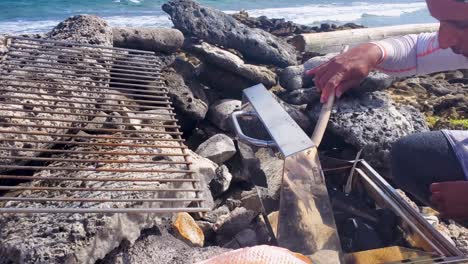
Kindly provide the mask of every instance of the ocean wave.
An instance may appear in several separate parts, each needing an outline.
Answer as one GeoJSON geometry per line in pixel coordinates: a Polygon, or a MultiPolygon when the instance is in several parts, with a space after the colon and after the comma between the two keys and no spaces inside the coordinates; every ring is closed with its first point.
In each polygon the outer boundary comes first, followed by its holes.
{"type": "MultiPolygon", "coordinates": [[[[171,27],[173,25],[168,16],[164,15],[160,15],[150,16],[144,15],[146,16],[115,16],[103,17],[111,26],[118,27],[149,27],[147,28],[156,27],[171,27]]],[[[5,22],[0,22],[0,29],[2,30],[0,33],[5,34],[17,34],[40,33],[48,32],[54,27],[59,24],[63,20],[46,20],[42,21],[27,21],[5,22]]]]}
{"type": "MultiPolygon", "coordinates": [[[[247,10],[251,16],[266,16],[270,18],[284,18],[299,24],[312,25],[325,21],[338,23],[353,22],[363,22],[361,18],[376,17],[397,17],[404,14],[415,13],[415,17],[421,15],[416,13],[426,9],[426,2],[398,3],[353,2],[346,4],[317,4],[294,7],[254,9],[247,10]]],[[[141,27],[172,27],[172,23],[167,15],[160,10],[139,10],[137,14],[127,15],[111,15],[102,17],[111,25],[116,26],[141,27]]],[[[1,33],[12,34],[39,33],[47,32],[64,19],[55,20],[0,22],[1,33]]],[[[136,3],[143,3],[144,0],[114,0],[114,2],[126,1],[136,3]]],[[[224,11],[231,14],[237,11],[224,11]]]]}
{"type": "MultiPolygon", "coordinates": [[[[364,14],[373,16],[394,17],[407,13],[411,13],[426,9],[426,5],[425,2],[410,3],[378,3],[354,2],[347,6],[335,4],[318,4],[294,7],[257,9],[247,10],[251,16],[266,16],[270,18],[284,18],[299,24],[312,25],[323,21],[350,22],[358,20],[363,17],[364,14]]],[[[227,11],[233,13],[234,11],[227,11]]]]}

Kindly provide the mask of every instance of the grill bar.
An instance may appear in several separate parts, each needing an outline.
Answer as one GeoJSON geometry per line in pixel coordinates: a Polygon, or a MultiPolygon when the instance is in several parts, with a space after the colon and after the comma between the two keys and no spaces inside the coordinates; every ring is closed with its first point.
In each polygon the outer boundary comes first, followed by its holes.
{"type": "MultiPolygon", "coordinates": [[[[123,48],[107,47],[93,45],[89,44],[85,44],[71,43],[53,40],[37,39],[32,39],[24,37],[20,37],[14,36],[16,37],[10,37],[9,39],[17,40],[16,42],[22,43],[20,42],[24,41],[28,41],[25,43],[32,43],[38,45],[38,43],[50,43],[63,46],[68,46],[73,45],[79,47],[85,47],[95,49],[115,50],[116,51],[130,52],[138,54],[146,54],[147,58],[154,59],[154,52],[138,50],[128,49],[123,48]]],[[[81,51],[85,52],[88,50],[86,49],[78,49],[81,51]]]]}
{"type": "Polygon", "coordinates": [[[197,189],[181,189],[159,188],[75,188],[53,187],[34,187],[12,186],[0,186],[0,190],[36,190],[47,191],[45,190],[63,192],[67,191],[90,192],[100,191],[101,192],[130,192],[134,191],[143,192],[178,192],[176,193],[183,192],[197,192],[203,190],[197,189]]]}
{"type": "MultiPolygon", "coordinates": [[[[8,104],[25,106],[30,107],[50,107],[50,106],[42,104],[36,104],[17,102],[3,102],[3,104],[8,105],[8,104]]],[[[67,109],[78,110],[84,110],[88,111],[91,109],[82,107],[75,107],[65,106],[59,105],[61,106],[55,106],[55,108],[67,109]]],[[[115,109],[117,110],[112,110],[112,112],[123,113],[125,114],[130,113],[144,113],[141,111],[135,111],[121,110],[115,109]]],[[[159,113],[156,115],[163,115],[176,116],[172,113],[166,113],[162,112],[164,113],[159,113]]],[[[166,108],[167,110],[171,110],[171,108],[166,108]]]]}
{"type": "MultiPolygon", "coordinates": [[[[66,114],[67,115],[79,116],[94,117],[113,117],[108,115],[90,114],[79,114],[75,113],[51,111],[40,111],[40,113],[45,113],[62,115],[66,114]]],[[[175,119],[167,119],[155,118],[139,117],[135,116],[133,117],[121,117],[122,119],[141,120],[146,120],[162,122],[171,122],[175,123],[178,121],[175,119]]],[[[36,113],[39,111],[37,110],[32,110],[13,108],[5,108],[1,107],[0,110],[7,111],[25,112],[28,113],[36,113]]],[[[133,124],[129,123],[125,125],[134,125],[147,126],[144,124],[133,124]]]]}
{"type": "MultiPolygon", "coordinates": [[[[9,62],[8,65],[12,66],[25,67],[22,63],[29,62],[32,64],[28,67],[34,66],[36,68],[40,68],[47,69],[63,71],[68,69],[62,68],[50,66],[40,66],[43,65],[57,65],[56,63],[44,61],[29,61],[23,59],[34,59],[34,57],[30,57],[13,54],[10,54],[8,58],[4,61],[9,62]],[[11,63],[13,62],[19,62],[17,63],[11,63]],[[35,65],[40,64],[42,65],[35,65]]],[[[132,67],[127,66],[123,66],[120,68],[129,69],[139,69],[146,70],[149,72],[143,71],[139,71],[146,74],[145,75],[137,74],[121,73],[115,72],[112,70],[111,74],[115,76],[115,75],[120,76],[140,78],[146,78],[150,81],[156,79],[154,78],[160,77],[160,74],[151,73],[155,70],[154,68],[132,67]]],[[[83,73],[95,74],[97,72],[94,72],[83,69],[79,71],[83,73]]],[[[70,66],[70,64],[61,63],[60,66],[70,66]]],[[[74,61],[69,61],[61,59],[61,62],[67,62],[71,63],[74,61]]],[[[85,65],[92,65],[88,63],[79,62],[85,65]]],[[[101,64],[97,63],[97,65],[107,65],[105,64],[101,64]]],[[[84,68],[84,66],[79,66],[84,68]]]]}
{"type": "MultiPolygon", "coordinates": [[[[81,128],[81,129],[89,131],[104,132],[110,132],[131,133],[136,133],[145,134],[149,133],[148,131],[128,130],[123,129],[119,129],[91,128],[81,128]]],[[[14,124],[14,126],[36,128],[49,128],[64,129],[68,129],[72,127],[69,127],[39,125],[19,124],[14,124]]],[[[152,134],[160,134],[177,135],[182,133],[180,132],[168,132],[154,131],[149,132],[152,134]]],[[[0,126],[11,126],[12,124],[10,123],[0,122],[0,126]]],[[[178,128],[177,126],[174,128],[178,128]]]]}
{"type": "MultiPolygon", "coordinates": [[[[141,97],[143,93],[144,94],[167,94],[167,91],[166,91],[162,89],[166,89],[162,86],[155,86],[150,90],[145,90],[137,89],[125,88],[113,87],[112,90],[122,91],[129,92],[138,92],[138,94],[134,94],[141,97]],[[158,90],[162,90],[163,91],[158,91],[158,90]]],[[[89,85],[75,84],[66,84],[69,86],[79,87],[92,88],[97,88],[99,87],[89,85]]],[[[17,79],[10,79],[2,77],[0,77],[0,80],[12,81],[17,82],[25,82],[25,80],[17,79]]],[[[34,80],[35,83],[41,83],[51,85],[57,85],[57,83],[44,81],[40,80],[34,80]]],[[[96,92],[90,91],[86,93],[98,93],[96,92]]],[[[41,89],[47,89],[47,87],[41,87],[41,89]]],[[[8,86],[13,86],[13,84],[8,84],[8,86]]],[[[61,88],[56,88],[54,89],[58,89],[62,90],[61,88]]],[[[105,93],[100,93],[103,94],[107,94],[105,93]]],[[[32,86],[28,86],[26,87],[30,87],[32,86]]],[[[105,88],[107,87],[103,87],[101,88],[105,88]]],[[[17,85],[20,87],[22,86],[17,85]]],[[[66,91],[66,89],[63,90],[66,91]]]]}
{"type": "MultiPolygon", "coordinates": [[[[95,151],[79,151],[60,149],[61,150],[55,149],[45,149],[23,148],[25,149],[12,148],[0,147],[0,150],[7,150],[16,152],[20,151],[25,152],[31,152],[52,153],[56,153],[79,154],[84,154],[103,155],[107,155],[116,156],[114,155],[123,156],[141,156],[164,157],[168,157],[172,156],[174,157],[179,156],[183,157],[184,156],[188,156],[188,154],[176,154],[168,153],[170,154],[160,153],[155,153],[135,152],[131,152],[117,151],[113,152],[95,151]]],[[[72,142],[69,143],[72,144],[72,142]]]]}
{"type": "MultiPolygon", "coordinates": [[[[140,82],[145,83],[152,82],[156,82],[158,79],[147,80],[137,79],[122,78],[113,76],[103,76],[88,74],[74,74],[68,73],[67,76],[77,77],[101,79],[110,79],[129,82],[140,82]]],[[[6,70],[15,71],[19,71],[31,73],[39,73],[43,74],[45,72],[42,70],[36,70],[21,68],[9,68],[6,70]]],[[[64,71],[70,71],[67,69],[62,69],[62,70],[50,67],[40,66],[40,68],[44,68],[50,70],[57,70],[60,72],[54,71],[50,71],[46,73],[48,74],[63,74],[64,71]]],[[[5,62],[9,62],[8,58],[5,62]]],[[[5,65],[11,66],[11,64],[7,64],[5,65]]],[[[39,67],[34,66],[34,67],[39,68],[39,67]]],[[[95,82],[99,82],[97,81],[93,80],[95,82]]],[[[63,66],[67,66],[69,65],[65,65],[63,66]]],[[[82,72],[81,70],[78,72],[82,72]]],[[[101,80],[100,82],[103,83],[101,80]]]]}
{"type": "MultiPolygon", "coordinates": [[[[45,52],[52,50],[48,48],[38,48],[39,46],[32,45],[20,43],[17,43],[10,45],[11,50],[15,52],[41,52],[42,55],[45,52]]],[[[96,57],[91,57],[89,58],[110,60],[119,59],[127,59],[128,61],[129,56],[116,56],[119,55],[115,53],[111,55],[106,55],[103,53],[99,55],[94,53],[85,52],[86,55],[93,56],[93,55],[96,57]]],[[[75,49],[63,47],[56,46],[57,50],[56,49],[56,54],[61,55],[65,54],[69,54],[78,56],[82,56],[84,52],[80,52],[75,49]]],[[[140,59],[138,57],[132,56],[131,59],[132,62],[148,62],[146,58],[140,59]]],[[[159,66],[159,61],[153,61],[155,65],[159,66]]],[[[51,46],[46,46],[42,45],[42,47],[53,47],[51,46]]]]}
{"type": "MultiPolygon", "coordinates": [[[[130,99],[114,99],[123,102],[143,103],[154,104],[162,104],[164,105],[168,103],[154,100],[140,100],[134,99],[136,100],[130,99]]],[[[103,98],[101,98],[86,96],[79,96],[63,94],[57,94],[58,96],[66,98],[73,98],[88,99],[99,100],[103,98]]],[[[51,95],[47,93],[35,92],[26,91],[24,92],[15,92],[17,93],[31,94],[49,96],[51,95]]],[[[14,92],[12,89],[0,89],[0,92],[14,92]]],[[[157,97],[157,99],[169,99],[164,97],[160,96],[162,97],[157,97]]]]}
{"type": "MultiPolygon", "coordinates": [[[[92,82],[101,84],[114,86],[117,85],[136,87],[143,88],[158,89],[158,85],[164,85],[164,83],[160,82],[161,83],[156,83],[156,82],[151,85],[134,84],[118,82],[106,81],[102,81],[92,80],[92,82]]],[[[91,80],[82,80],[70,78],[58,77],[54,76],[53,78],[54,80],[75,81],[79,81],[84,82],[88,81],[89,82],[91,80]]],[[[84,76],[66,75],[68,76],[81,77],[86,77],[99,78],[101,77],[93,76],[84,76]]],[[[29,72],[36,73],[47,74],[46,72],[42,71],[31,71],[29,72]]],[[[38,77],[45,78],[44,76],[36,76],[38,77]]],[[[26,71],[27,73],[27,70],[23,70],[21,71],[26,71]]]]}
{"type": "MultiPolygon", "coordinates": [[[[37,44],[29,42],[14,41],[11,46],[24,45],[27,47],[33,47],[52,48],[48,50],[59,51],[63,50],[72,51],[77,51],[77,55],[81,56],[86,55],[90,58],[110,57],[110,60],[117,58],[121,58],[121,57],[134,60],[140,60],[146,62],[152,62],[157,65],[161,65],[159,61],[155,60],[154,53],[152,55],[148,55],[132,53],[132,54],[126,52],[122,52],[106,51],[104,48],[98,51],[91,49],[82,49],[78,47],[73,47],[69,46],[50,44],[52,45],[42,44],[37,44]],[[90,57],[92,56],[98,56],[96,57],[90,57]]],[[[37,48],[34,50],[38,50],[41,48],[37,48]]]]}
{"type": "Polygon", "coordinates": [[[48,166],[46,169],[42,166],[30,166],[8,165],[0,165],[0,168],[9,169],[33,170],[44,169],[52,171],[79,171],[102,172],[127,172],[162,173],[169,173],[167,174],[176,173],[193,173],[193,171],[187,170],[172,170],[150,169],[120,169],[98,168],[84,168],[62,167],[56,167],[48,166]]]}
{"type": "Polygon", "coordinates": [[[29,214],[45,213],[49,214],[58,213],[67,213],[71,214],[78,213],[98,213],[107,214],[109,213],[114,214],[118,213],[135,214],[158,214],[171,213],[184,212],[191,213],[208,212],[212,209],[208,208],[203,208],[199,207],[195,208],[190,208],[182,207],[180,208],[127,208],[123,209],[113,208],[98,208],[94,209],[70,208],[0,208],[0,213],[29,214]]]}
{"type": "Polygon", "coordinates": [[[206,212],[200,180],[196,178],[175,115],[160,69],[162,64],[153,52],[143,52],[133,50],[19,37],[8,37],[8,50],[0,66],[0,213],[141,213],[206,212]],[[116,191],[122,198],[107,196],[116,191]],[[104,203],[113,203],[112,208],[100,205],[104,203]],[[120,118],[113,122],[107,118],[120,118]]]}
{"type": "MultiPolygon", "coordinates": [[[[47,55],[60,56],[60,62],[68,62],[75,63],[79,62],[82,63],[86,63],[86,61],[82,60],[67,60],[62,58],[75,58],[71,55],[69,55],[60,52],[65,52],[63,51],[59,52],[55,52],[51,53],[47,52],[41,52],[41,55],[47,55]]],[[[119,57],[113,57],[108,58],[111,59],[115,62],[127,63],[137,65],[147,66],[154,67],[152,66],[157,66],[159,65],[144,63],[140,63],[136,61],[132,60],[119,59],[119,57]]],[[[17,50],[13,48],[14,49],[11,49],[10,55],[21,58],[33,58],[30,56],[14,54],[12,53],[27,53],[34,52],[33,50],[29,50],[29,51],[25,49],[21,50],[17,50]]],[[[140,68],[144,68],[146,67],[142,67],[127,65],[120,65],[118,66],[133,68],[131,67],[140,68]]],[[[94,63],[97,65],[103,65],[108,66],[108,64],[100,62],[99,63],[98,61],[94,63]]],[[[102,59],[106,57],[102,57],[100,58],[96,57],[95,59],[102,59]]],[[[80,55],[75,53],[74,55],[80,55]]],[[[43,61],[39,62],[40,63],[43,61]]]]}
{"type": "MultiPolygon", "coordinates": [[[[71,144],[76,145],[93,146],[97,146],[116,147],[120,146],[127,147],[146,147],[151,148],[149,147],[168,148],[186,148],[186,146],[180,146],[162,145],[140,144],[133,144],[115,143],[111,143],[89,142],[78,142],[62,141],[58,141],[54,140],[53,144],[71,144]]],[[[8,142],[22,142],[35,143],[39,143],[44,142],[40,140],[36,140],[28,139],[30,140],[16,139],[3,139],[3,141],[8,142]]]]}
{"type": "Polygon", "coordinates": [[[98,159],[94,160],[88,159],[74,159],[58,158],[54,158],[32,157],[10,156],[0,156],[0,159],[26,160],[37,161],[62,161],[69,162],[92,163],[121,163],[144,164],[190,164],[190,162],[167,161],[163,162],[159,161],[152,161],[130,160],[106,160],[98,159]]]}
{"type": "MultiPolygon", "coordinates": [[[[47,118],[29,117],[25,117],[10,115],[4,115],[3,118],[16,119],[24,120],[24,119],[28,120],[49,121],[55,121],[67,123],[86,124],[100,124],[117,125],[121,125],[126,126],[133,125],[128,123],[114,122],[106,122],[108,121],[102,122],[95,121],[75,120],[71,120],[55,118],[47,118]]],[[[140,126],[156,128],[180,128],[179,126],[175,125],[166,125],[144,124],[140,124],[140,126]]],[[[119,117],[111,116],[107,116],[110,118],[113,117],[117,118],[121,118],[119,117]]]]}
{"type": "MultiPolygon", "coordinates": [[[[2,133],[17,134],[31,135],[48,136],[60,138],[64,137],[67,138],[89,139],[93,139],[116,140],[142,140],[141,138],[129,137],[117,137],[98,135],[94,136],[90,135],[86,135],[64,134],[53,134],[42,132],[29,132],[25,131],[25,132],[18,131],[0,130],[0,134],[2,133]]],[[[157,141],[155,142],[164,141],[170,141],[181,142],[185,141],[183,139],[165,138],[145,138],[145,141],[157,141]]],[[[78,143],[79,142],[74,142],[74,144],[78,143]]],[[[1,139],[4,140],[8,140],[6,139],[1,139]]]]}
{"type": "MultiPolygon", "coordinates": [[[[145,95],[136,94],[130,95],[129,93],[129,96],[141,97],[141,98],[162,99],[169,99],[165,96],[161,96],[145,95]]],[[[74,92],[74,90],[68,89],[64,89],[48,87],[41,88],[43,87],[40,88],[44,90],[57,91],[70,92],[74,92]]],[[[91,91],[87,93],[93,94],[106,95],[117,95],[121,96],[122,94],[121,93],[103,92],[97,92],[91,91]]],[[[30,85],[8,84],[8,86],[23,88],[37,88],[30,85]]],[[[147,103],[152,101],[144,100],[146,101],[138,100],[128,100],[130,99],[125,100],[119,99],[121,101],[143,102],[147,103]]],[[[98,99],[95,97],[87,97],[80,96],[75,98],[79,98],[98,99]]],[[[2,89],[2,91],[10,92],[13,90],[9,89],[2,89]]],[[[65,96],[62,93],[61,96],[65,96]]],[[[36,94],[41,94],[39,93],[33,93],[36,94]]],[[[124,89],[122,90],[126,90],[128,89],[124,89]]],[[[165,93],[160,93],[163,94],[165,93]]]]}
{"type": "MultiPolygon", "coordinates": [[[[0,95],[0,98],[9,99],[29,99],[42,101],[55,102],[64,102],[64,100],[58,99],[52,99],[40,97],[40,98],[33,97],[4,95],[0,95]]],[[[84,101],[72,100],[74,101],[69,101],[71,102],[81,104],[91,104],[101,106],[122,106],[119,104],[102,103],[96,102],[88,101],[84,101]]],[[[173,109],[170,107],[160,107],[144,105],[140,105],[137,107],[151,110],[160,109],[166,110],[169,109],[173,109]]],[[[149,101],[147,102],[149,103],[163,105],[167,105],[167,102],[149,101]]],[[[16,92],[19,93],[29,93],[27,92],[16,92]]],[[[115,99],[107,99],[110,100],[117,100],[115,99]]],[[[57,95],[61,97],[64,95],[57,95]]],[[[95,99],[100,99],[98,98],[92,98],[95,99]]]]}
{"type": "Polygon", "coordinates": [[[193,202],[200,202],[204,199],[179,199],[175,198],[157,199],[94,199],[72,198],[65,199],[55,198],[31,198],[5,197],[0,197],[0,201],[24,201],[47,202],[102,202],[100,203],[107,202],[193,202]]]}
{"type": "Polygon", "coordinates": [[[200,180],[194,179],[162,179],[140,178],[81,178],[59,177],[42,177],[24,176],[0,175],[0,179],[24,180],[39,180],[62,181],[88,181],[111,182],[120,182],[124,181],[131,182],[158,182],[162,183],[173,182],[197,182],[200,180]]]}

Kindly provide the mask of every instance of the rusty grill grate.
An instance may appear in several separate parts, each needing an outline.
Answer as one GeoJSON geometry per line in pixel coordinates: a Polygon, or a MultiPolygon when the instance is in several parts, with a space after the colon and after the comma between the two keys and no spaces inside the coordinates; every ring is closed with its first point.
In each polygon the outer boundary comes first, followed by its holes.
{"type": "Polygon", "coordinates": [[[195,178],[171,103],[160,73],[160,63],[154,53],[150,52],[18,37],[8,37],[7,41],[8,51],[1,59],[0,70],[0,213],[144,213],[201,212],[205,211],[199,179],[195,178]]]}

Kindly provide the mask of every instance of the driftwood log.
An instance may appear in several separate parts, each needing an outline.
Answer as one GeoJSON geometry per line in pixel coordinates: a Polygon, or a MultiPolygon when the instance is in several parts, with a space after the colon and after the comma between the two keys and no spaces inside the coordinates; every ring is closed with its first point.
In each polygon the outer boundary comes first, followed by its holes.
{"type": "Polygon", "coordinates": [[[302,34],[295,37],[290,40],[291,44],[296,47],[299,51],[312,52],[323,54],[338,52],[343,49],[344,46],[348,45],[352,47],[365,42],[380,40],[386,38],[411,34],[417,34],[425,32],[434,32],[438,30],[439,25],[436,23],[432,24],[420,24],[404,25],[357,29],[330,32],[318,33],[302,34]]]}

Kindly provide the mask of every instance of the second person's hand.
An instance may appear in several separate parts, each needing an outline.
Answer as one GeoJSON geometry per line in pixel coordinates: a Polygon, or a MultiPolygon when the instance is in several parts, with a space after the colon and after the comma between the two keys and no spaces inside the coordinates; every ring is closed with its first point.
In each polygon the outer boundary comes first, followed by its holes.
{"type": "Polygon", "coordinates": [[[368,76],[368,75],[373,68],[378,65],[382,57],[382,52],[377,45],[370,43],[366,43],[353,48],[348,51],[333,58],[329,61],[313,69],[306,72],[306,75],[314,76],[315,85],[321,92],[321,102],[326,103],[332,91],[335,91],[335,96],[339,98],[345,92],[349,89],[358,86],[363,79],[368,76]]]}

